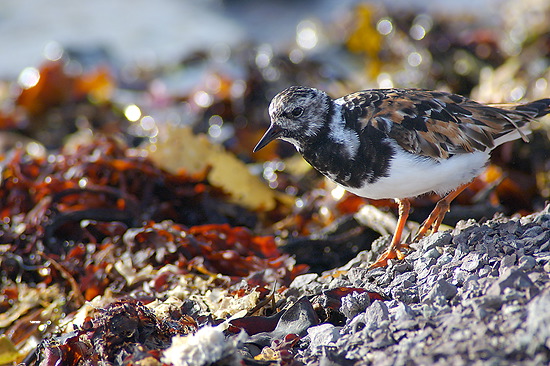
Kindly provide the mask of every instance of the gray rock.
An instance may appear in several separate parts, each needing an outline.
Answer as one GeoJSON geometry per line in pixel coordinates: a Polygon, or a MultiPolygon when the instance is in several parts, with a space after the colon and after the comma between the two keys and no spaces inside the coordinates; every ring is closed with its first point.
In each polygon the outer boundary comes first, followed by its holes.
{"type": "Polygon", "coordinates": [[[441,252],[435,247],[430,249],[423,254],[424,257],[429,258],[434,258],[436,259],[440,257],[441,256],[441,252]]]}
{"type": "Polygon", "coordinates": [[[492,273],[493,272],[493,268],[491,266],[487,265],[482,268],[479,269],[478,272],[479,277],[484,277],[492,273]]]}
{"type": "Polygon", "coordinates": [[[457,287],[453,285],[442,279],[440,279],[428,294],[427,299],[433,300],[437,298],[437,297],[441,297],[447,300],[451,299],[458,293],[457,287]]]}
{"type": "Polygon", "coordinates": [[[292,282],[289,287],[293,288],[304,289],[305,289],[313,282],[318,278],[318,275],[314,273],[307,273],[309,274],[305,274],[297,276],[292,282]]]}
{"type": "Polygon", "coordinates": [[[406,280],[410,283],[415,283],[417,278],[417,274],[414,272],[407,272],[397,275],[391,283],[391,286],[397,286],[401,285],[401,287],[406,280]]]}
{"type": "Polygon", "coordinates": [[[515,253],[513,253],[509,255],[505,255],[502,259],[500,263],[500,266],[499,271],[501,275],[506,269],[507,269],[511,267],[515,264],[517,257],[515,253]]]}
{"type": "Polygon", "coordinates": [[[386,322],[386,328],[389,317],[389,311],[384,301],[375,300],[363,313],[356,316],[342,329],[342,333],[345,334],[355,333],[361,331],[368,333],[370,337],[372,331],[381,327],[383,322],[386,322]]]}
{"type": "Polygon", "coordinates": [[[534,251],[535,253],[548,252],[550,251],[550,240],[549,240],[545,242],[543,242],[541,246],[536,247],[534,251]]]}
{"type": "MultiPolygon", "coordinates": [[[[345,299],[340,310],[350,317],[356,314],[342,329],[334,345],[320,346],[314,358],[302,361],[307,364],[319,364],[320,360],[349,360],[351,364],[402,365],[426,364],[443,365],[481,365],[550,364],[550,264],[550,205],[544,212],[517,219],[508,219],[502,215],[483,224],[471,221],[459,223],[451,233],[430,235],[412,247],[416,249],[403,261],[396,261],[388,267],[372,270],[361,269],[362,264],[357,261],[341,279],[339,284],[374,289],[387,295],[392,301],[375,301],[362,312],[356,298],[345,299]]],[[[315,279],[310,285],[332,283],[323,276],[315,279]]]]}
{"type": "Polygon", "coordinates": [[[533,256],[525,255],[521,257],[520,257],[518,261],[518,265],[519,269],[526,271],[530,270],[534,268],[536,264],[536,260],[533,256]]]}
{"type": "Polygon", "coordinates": [[[421,246],[424,253],[436,248],[441,247],[447,247],[451,243],[452,237],[449,232],[438,232],[425,238],[420,241],[421,246]]]}
{"type": "Polygon", "coordinates": [[[416,317],[417,313],[411,307],[404,303],[400,302],[399,302],[397,306],[392,309],[391,310],[395,320],[400,321],[413,319],[416,317]]]}
{"type": "Polygon", "coordinates": [[[453,274],[453,281],[458,284],[463,284],[466,279],[471,275],[471,272],[466,271],[460,268],[457,268],[453,274]]]}
{"type": "Polygon", "coordinates": [[[461,267],[463,269],[470,272],[474,271],[482,265],[486,263],[485,262],[482,258],[482,256],[478,253],[474,252],[466,255],[467,256],[463,258],[463,261],[461,267]]]}
{"type": "Polygon", "coordinates": [[[366,309],[365,314],[366,324],[365,324],[368,329],[373,329],[378,328],[381,322],[389,320],[389,311],[384,301],[375,301],[366,309]]]}
{"type": "Polygon", "coordinates": [[[378,328],[380,329],[375,329],[372,334],[373,339],[370,345],[372,348],[377,349],[389,346],[394,344],[395,342],[388,328],[378,328]]]}
{"type": "Polygon", "coordinates": [[[418,303],[420,300],[418,289],[415,285],[415,287],[405,288],[394,288],[390,291],[392,298],[401,301],[406,304],[411,304],[418,303]]]}
{"type": "Polygon", "coordinates": [[[367,292],[360,293],[356,292],[353,292],[348,295],[342,298],[341,303],[340,310],[348,319],[352,319],[354,317],[358,314],[364,311],[371,303],[370,297],[367,292]]]}
{"type": "Polygon", "coordinates": [[[340,327],[337,327],[329,323],[325,323],[319,325],[308,328],[307,333],[306,340],[309,340],[310,344],[309,345],[310,348],[315,348],[329,345],[336,342],[340,337],[340,327]]]}
{"type": "Polygon", "coordinates": [[[443,266],[452,262],[453,256],[447,253],[439,257],[436,263],[437,265],[442,266],[443,266]]]}
{"type": "Polygon", "coordinates": [[[531,227],[522,233],[521,238],[528,238],[535,237],[542,233],[544,229],[539,226],[533,226],[531,227]]]}
{"type": "Polygon", "coordinates": [[[548,349],[550,345],[550,288],[546,288],[542,293],[530,302],[527,306],[527,318],[525,324],[525,334],[521,339],[528,348],[528,353],[532,355],[539,350],[544,348],[548,349]]]}
{"type": "Polygon", "coordinates": [[[505,289],[509,288],[512,289],[526,289],[535,285],[533,283],[527,274],[521,270],[514,267],[507,267],[502,273],[497,281],[493,283],[487,292],[490,295],[495,295],[504,294],[505,289]]]}
{"type": "Polygon", "coordinates": [[[538,236],[525,238],[524,237],[525,245],[529,247],[538,248],[542,247],[545,243],[549,242],[550,236],[550,230],[546,230],[537,235],[538,236]]]}

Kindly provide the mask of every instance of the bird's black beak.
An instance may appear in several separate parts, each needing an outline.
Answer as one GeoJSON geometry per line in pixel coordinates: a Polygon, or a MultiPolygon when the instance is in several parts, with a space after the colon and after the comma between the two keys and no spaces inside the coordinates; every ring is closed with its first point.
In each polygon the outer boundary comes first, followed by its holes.
{"type": "Polygon", "coordinates": [[[269,143],[282,135],[283,129],[277,125],[271,124],[271,125],[257,144],[253,150],[253,152],[256,152],[264,147],[269,143]]]}

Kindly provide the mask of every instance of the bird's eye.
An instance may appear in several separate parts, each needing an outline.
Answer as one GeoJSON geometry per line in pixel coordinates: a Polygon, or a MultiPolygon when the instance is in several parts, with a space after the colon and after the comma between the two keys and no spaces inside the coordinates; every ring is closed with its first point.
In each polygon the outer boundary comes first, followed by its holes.
{"type": "Polygon", "coordinates": [[[294,108],[291,112],[291,113],[294,117],[298,117],[302,115],[304,111],[304,109],[300,107],[298,107],[294,108]]]}

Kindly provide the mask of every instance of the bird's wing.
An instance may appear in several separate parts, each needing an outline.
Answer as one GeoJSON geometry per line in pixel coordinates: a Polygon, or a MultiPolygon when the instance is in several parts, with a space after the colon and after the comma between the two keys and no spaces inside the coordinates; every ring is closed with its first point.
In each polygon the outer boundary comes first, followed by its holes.
{"type": "Polygon", "coordinates": [[[495,139],[515,131],[524,136],[521,130],[531,119],[530,115],[518,110],[509,110],[483,105],[459,95],[442,92],[413,89],[374,89],[353,93],[341,98],[340,102],[344,105],[347,121],[357,121],[359,130],[364,131],[369,124],[382,131],[395,140],[406,151],[439,159],[445,159],[454,154],[467,153],[475,151],[483,151],[495,147],[495,139]]]}

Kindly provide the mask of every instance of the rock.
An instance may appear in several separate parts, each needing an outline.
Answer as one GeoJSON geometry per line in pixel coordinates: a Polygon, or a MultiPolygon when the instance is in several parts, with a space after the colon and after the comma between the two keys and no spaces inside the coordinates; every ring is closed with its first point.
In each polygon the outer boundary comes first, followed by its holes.
{"type": "Polygon", "coordinates": [[[440,257],[441,256],[441,252],[436,248],[434,248],[436,247],[432,248],[423,254],[424,257],[429,258],[434,258],[436,259],[440,257]]]}
{"type": "Polygon", "coordinates": [[[389,319],[389,311],[384,301],[375,301],[365,310],[365,316],[367,320],[366,326],[371,329],[378,327],[381,322],[389,319]]]}
{"type": "Polygon", "coordinates": [[[368,332],[372,332],[376,329],[380,328],[381,322],[389,320],[389,313],[388,309],[386,305],[383,301],[376,300],[365,310],[365,312],[360,314],[355,317],[344,327],[342,331],[344,334],[356,332],[363,329],[368,332]]]}
{"type": "MultiPolygon", "coordinates": [[[[502,215],[483,224],[470,221],[461,223],[450,233],[431,235],[419,242],[415,250],[403,261],[395,261],[388,267],[368,270],[358,261],[338,283],[348,282],[348,286],[361,287],[386,294],[391,301],[374,301],[362,313],[359,299],[351,297],[343,301],[342,311],[352,318],[341,330],[335,346],[331,343],[320,347],[306,364],[320,364],[320,360],[356,364],[397,365],[422,364],[456,365],[471,364],[477,365],[550,364],[550,318],[550,218],[550,204],[544,212],[517,219],[508,219],[502,215]]],[[[314,280],[311,284],[320,283],[324,286],[332,285],[332,279],[323,276],[314,280]]]]}
{"type": "Polygon", "coordinates": [[[353,292],[348,295],[342,298],[341,303],[340,310],[348,319],[352,319],[358,314],[364,311],[371,303],[370,296],[368,292],[359,293],[357,292],[353,292]]]}
{"type": "Polygon", "coordinates": [[[323,346],[327,346],[336,342],[340,337],[340,331],[341,327],[337,327],[329,323],[325,323],[316,326],[310,327],[307,331],[307,335],[304,339],[310,342],[309,347],[311,348],[315,348],[323,346]]]}
{"type": "Polygon", "coordinates": [[[293,280],[289,287],[292,288],[298,289],[303,291],[308,290],[312,293],[315,293],[316,290],[320,290],[321,284],[315,283],[316,279],[320,276],[314,273],[309,273],[307,274],[299,275],[293,280]]]}
{"type": "Polygon", "coordinates": [[[534,268],[536,264],[536,261],[534,257],[527,255],[520,257],[518,261],[518,265],[519,269],[526,271],[530,270],[534,268]]]}
{"type": "Polygon", "coordinates": [[[391,332],[387,329],[389,328],[378,328],[380,329],[375,329],[372,334],[373,341],[371,342],[370,346],[374,348],[375,349],[386,347],[395,343],[395,341],[391,335],[391,332]]]}
{"type": "Polygon", "coordinates": [[[453,256],[449,254],[445,254],[441,256],[440,256],[437,261],[436,264],[440,266],[442,266],[448,264],[452,262],[453,256]]]}
{"type": "Polygon", "coordinates": [[[457,287],[453,285],[442,279],[440,279],[428,294],[424,301],[429,300],[434,301],[437,297],[441,297],[445,299],[445,300],[449,300],[453,298],[458,292],[457,287]]]}
{"type": "Polygon", "coordinates": [[[514,289],[525,289],[530,287],[534,285],[533,283],[527,274],[521,270],[514,267],[507,267],[502,273],[498,280],[492,284],[487,293],[491,295],[496,295],[503,294],[505,289],[509,288],[514,289]]]}
{"type": "Polygon", "coordinates": [[[528,348],[528,353],[532,355],[540,349],[544,349],[548,350],[550,343],[550,288],[547,288],[527,305],[527,318],[524,326],[526,333],[521,339],[528,348]]]}
{"type": "Polygon", "coordinates": [[[534,237],[530,237],[524,238],[525,244],[526,246],[535,248],[539,248],[544,244],[549,242],[550,236],[550,231],[546,230],[534,237]]]}
{"type": "Polygon", "coordinates": [[[533,226],[525,230],[521,236],[521,238],[528,238],[535,237],[544,231],[543,230],[540,226],[533,226]]]}
{"type": "Polygon", "coordinates": [[[517,257],[516,254],[512,253],[514,254],[504,256],[500,263],[500,267],[499,271],[501,275],[507,268],[508,268],[514,265],[516,261],[517,257]]]}
{"type": "Polygon", "coordinates": [[[479,253],[474,252],[466,255],[466,256],[463,260],[461,267],[463,269],[470,272],[474,271],[482,265],[485,264],[484,261],[479,253]]]}

